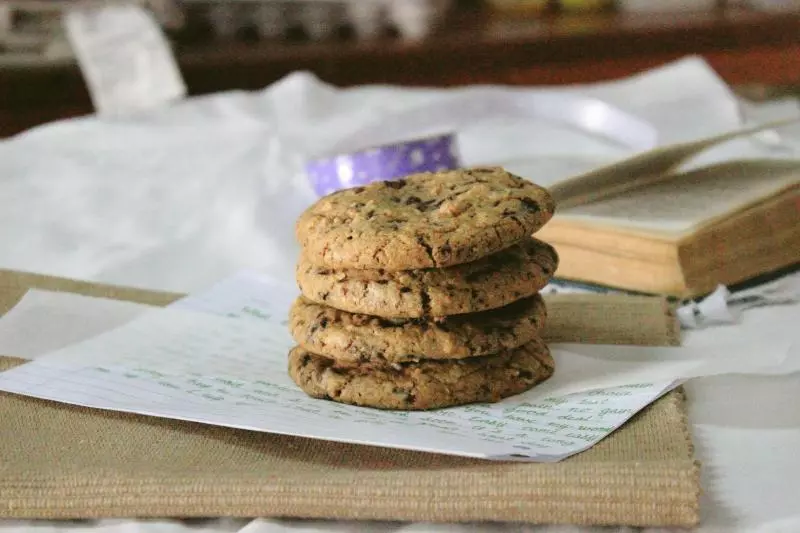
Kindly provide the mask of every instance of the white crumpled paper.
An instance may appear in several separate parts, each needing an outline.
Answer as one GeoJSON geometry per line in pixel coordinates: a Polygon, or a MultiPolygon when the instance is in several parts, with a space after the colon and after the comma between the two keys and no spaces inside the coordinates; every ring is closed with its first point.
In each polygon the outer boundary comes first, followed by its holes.
{"type": "MultiPolygon", "coordinates": [[[[326,85],[306,73],[294,74],[259,93],[232,92],[197,98],[122,120],[89,118],[63,122],[35,129],[0,144],[0,266],[188,292],[243,268],[261,268],[278,277],[291,278],[297,249],[291,229],[294,218],[315,199],[302,171],[305,160],[332,149],[381,117],[445,103],[471,89],[405,89],[376,86],[342,90],[326,85]]],[[[740,124],[738,105],[728,89],[698,59],[690,59],[626,81],[567,90],[603,100],[655,127],[662,144],[736,129],[740,124]]],[[[601,138],[549,122],[505,118],[498,120],[487,119],[458,131],[458,144],[465,164],[498,163],[543,184],[631,154],[630,150],[601,138]]],[[[494,88],[494,93],[550,94],[555,89],[494,88]]]]}
{"type": "Polygon", "coordinates": [[[785,305],[800,302],[800,272],[796,272],[767,283],[732,293],[723,285],[719,285],[715,291],[703,299],[690,301],[677,309],[676,313],[683,327],[690,328],[702,328],[722,324],[734,324],[739,322],[743,311],[751,308],[772,305],[785,305]]]}

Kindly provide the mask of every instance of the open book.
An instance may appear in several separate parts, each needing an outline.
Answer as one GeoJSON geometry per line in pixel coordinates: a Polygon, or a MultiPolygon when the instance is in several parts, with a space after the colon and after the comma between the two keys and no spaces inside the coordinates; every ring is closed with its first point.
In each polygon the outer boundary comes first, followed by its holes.
{"type": "Polygon", "coordinates": [[[536,235],[555,246],[561,259],[557,275],[560,279],[574,280],[635,291],[685,297],[697,296],[710,292],[719,284],[734,285],[752,278],[789,267],[800,262],[800,160],[771,159],[728,161],[686,171],[676,170],[688,159],[718,144],[781,124],[773,123],[716,137],[655,150],[555,185],[550,189],[558,204],[557,215],[536,235]]]}

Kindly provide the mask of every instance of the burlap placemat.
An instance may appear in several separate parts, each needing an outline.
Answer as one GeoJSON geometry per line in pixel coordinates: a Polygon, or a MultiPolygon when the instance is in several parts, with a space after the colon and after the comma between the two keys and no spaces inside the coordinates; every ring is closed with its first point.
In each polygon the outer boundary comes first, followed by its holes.
{"type": "MultiPolygon", "coordinates": [[[[557,464],[500,463],[288,437],[79,408],[0,393],[0,517],[60,519],[114,517],[290,517],[452,522],[481,521],[647,526],[693,526],[698,522],[699,473],[688,432],[682,392],[668,394],[591,450],[557,464]]],[[[548,335],[549,340],[675,344],[677,328],[664,303],[658,299],[596,296],[566,296],[550,299],[548,335]]],[[[5,312],[31,287],[66,291],[164,305],[178,296],[5,271],[0,271],[0,313],[5,312]]],[[[0,358],[0,369],[23,361],[0,358]]]]}

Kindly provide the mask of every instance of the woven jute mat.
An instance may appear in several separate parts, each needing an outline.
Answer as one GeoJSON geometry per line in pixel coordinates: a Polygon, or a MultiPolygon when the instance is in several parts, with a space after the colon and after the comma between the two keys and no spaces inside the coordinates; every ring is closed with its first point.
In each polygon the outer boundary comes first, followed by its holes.
{"type": "MultiPolygon", "coordinates": [[[[82,519],[110,517],[285,517],[450,522],[481,521],[646,526],[693,526],[699,522],[699,468],[693,457],[681,390],[663,397],[605,440],[586,452],[556,464],[501,463],[289,437],[75,407],[0,393],[0,518],[82,519]]],[[[548,298],[550,318],[546,337],[551,341],[581,341],[667,345],[677,343],[677,326],[662,299],[603,296],[563,296],[548,298]]],[[[29,287],[163,305],[180,296],[0,270],[0,314],[12,307],[29,287]]],[[[24,362],[18,359],[0,358],[1,370],[24,362]]]]}

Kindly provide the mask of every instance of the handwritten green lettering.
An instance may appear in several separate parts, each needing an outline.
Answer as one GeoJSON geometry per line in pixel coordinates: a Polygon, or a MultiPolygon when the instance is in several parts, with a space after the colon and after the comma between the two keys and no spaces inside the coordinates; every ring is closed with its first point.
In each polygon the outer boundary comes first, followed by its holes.
{"type": "Polygon", "coordinates": [[[599,411],[598,416],[602,417],[608,415],[626,415],[632,413],[632,409],[625,409],[619,408],[615,409],[611,408],[605,408],[599,411]]]}

